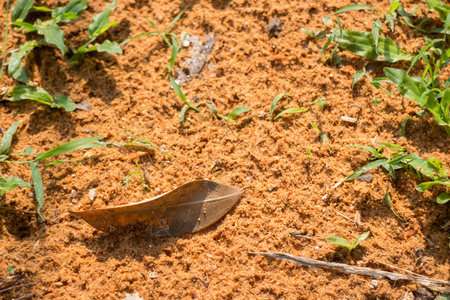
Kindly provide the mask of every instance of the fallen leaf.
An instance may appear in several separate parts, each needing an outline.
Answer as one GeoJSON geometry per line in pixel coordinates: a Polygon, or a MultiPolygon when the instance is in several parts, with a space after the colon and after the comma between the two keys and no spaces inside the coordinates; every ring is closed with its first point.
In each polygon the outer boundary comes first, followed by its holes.
{"type": "Polygon", "coordinates": [[[171,191],[153,198],[136,203],[111,208],[81,211],[82,212],[69,212],[72,214],[80,217],[95,228],[102,231],[109,232],[122,228],[131,227],[136,227],[144,229],[152,236],[163,236],[180,235],[186,232],[196,232],[213,224],[221,218],[236,204],[243,192],[242,189],[207,180],[198,180],[183,185],[171,191]]]}

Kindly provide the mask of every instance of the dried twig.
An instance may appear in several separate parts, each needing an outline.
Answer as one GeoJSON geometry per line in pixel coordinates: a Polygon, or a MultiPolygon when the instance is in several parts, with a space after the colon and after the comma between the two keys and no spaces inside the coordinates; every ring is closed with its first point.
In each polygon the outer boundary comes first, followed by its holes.
{"type": "Polygon", "coordinates": [[[15,246],[17,247],[14,247],[8,250],[1,254],[0,255],[1,256],[2,256],[10,252],[11,252],[19,247],[20,246],[15,246]]]}
{"type": "Polygon", "coordinates": [[[315,237],[306,235],[303,235],[297,232],[293,232],[292,231],[291,236],[296,237],[311,239],[324,240],[324,238],[315,237]]]}
{"type": "Polygon", "coordinates": [[[433,290],[446,293],[450,292],[450,282],[448,281],[410,275],[394,273],[371,268],[354,266],[340,263],[328,262],[301,257],[283,253],[265,252],[253,252],[249,251],[250,254],[256,255],[260,255],[271,258],[289,261],[307,267],[312,267],[327,268],[346,273],[379,278],[384,277],[395,281],[398,280],[404,280],[413,281],[423,285],[433,290]]]}
{"type": "Polygon", "coordinates": [[[11,290],[23,287],[36,285],[38,284],[42,284],[42,282],[33,282],[35,283],[31,283],[19,285],[11,287],[1,290],[0,289],[0,293],[1,293],[11,290]]]}
{"type": "Polygon", "coordinates": [[[19,297],[20,298],[15,298],[15,300],[21,300],[25,299],[30,298],[36,295],[36,293],[31,293],[33,294],[29,294],[19,297]]]}
{"type": "Polygon", "coordinates": [[[333,211],[347,220],[348,220],[356,224],[356,221],[349,218],[342,214],[337,211],[333,210],[333,211]]]}
{"type": "Polygon", "coordinates": [[[375,262],[388,266],[394,269],[400,270],[411,274],[419,277],[428,278],[424,276],[413,272],[406,269],[405,269],[398,267],[395,266],[381,261],[379,260],[375,260],[375,262]]]}

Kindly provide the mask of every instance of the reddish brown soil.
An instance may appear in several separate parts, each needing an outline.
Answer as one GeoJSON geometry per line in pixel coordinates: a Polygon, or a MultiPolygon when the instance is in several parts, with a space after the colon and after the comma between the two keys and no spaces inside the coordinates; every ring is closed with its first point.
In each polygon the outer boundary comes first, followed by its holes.
{"type": "MultiPolygon", "coordinates": [[[[378,279],[378,287],[371,286],[372,278],[304,268],[290,263],[249,255],[247,251],[271,251],[398,272],[384,263],[437,279],[450,280],[449,227],[441,228],[449,219],[449,206],[436,204],[437,189],[421,194],[414,189],[419,179],[401,171],[396,181],[379,169],[373,170],[373,183],[349,181],[332,190],[335,184],[369,161],[368,151],[345,147],[352,144],[371,145],[374,141],[396,143],[423,157],[437,157],[450,169],[449,138],[428,113],[423,119],[415,115],[420,107],[396,93],[392,97],[363,80],[351,90],[351,75],[365,65],[372,77],[383,76],[382,69],[386,64],[367,60],[344,51],[337,54],[343,59],[339,65],[317,61],[324,41],[311,40],[299,28],[324,28],[322,17],[354,1],[248,1],[244,0],[164,1],[121,0],[111,18],[120,22],[103,37],[120,42],[133,35],[154,30],[143,18],[148,17],[163,28],[183,9],[188,9],[173,32],[185,31],[203,37],[211,32],[219,39],[200,77],[182,87],[188,99],[215,103],[220,112],[229,112],[237,106],[247,106],[255,109],[239,117],[237,124],[226,124],[204,109],[205,117],[191,112],[183,130],[177,120],[183,104],[171,89],[165,67],[171,52],[159,37],[146,37],[129,42],[122,55],[90,53],[79,67],[74,67],[54,48],[41,48],[28,55],[26,63],[33,80],[52,94],[65,94],[76,102],[88,100],[93,110],[69,112],[48,108],[30,101],[0,104],[0,125],[4,130],[16,121],[23,120],[11,147],[17,153],[30,144],[37,153],[48,150],[64,142],[90,136],[106,136],[109,142],[130,142],[128,130],[151,141],[174,156],[173,160],[159,153],[154,154],[118,148],[82,150],[60,158],[80,162],[44,168],[42,175],[45,188],[44,223],[33,213],[23,213],[17,210],[36,212],[36,202],[29,189],[15,189],[0,200],[0,276],[4,287],[33,282],[38,284],[1,293],[0,297],[10,299],[34,293],[37,299],[123,299],[126,293],[137,293],[145,299],[168,298],[197,299],[398,299],[419,289],[418,284],[378,279]],[[197,178],[206,178],[246,189],[239,203],[222,220],[206,230],[177,237],[151,238],[138,231],[117,234],[101,233],[67,211],[104,207],[140,201],[168,191],[197,178]],[[286,116],[272,122],[268,114],[271,100],[282,91],[294,96],[279,102],[280,108],[303,107],[322,96],[329,104],[320,110],[316,104],[306,113],[286,116]],[[369,229],[372,235],[351,253],[322,239],[332,235],[353,239],[369,229]],[[123,185],[125,175],[136,170],[135,161],[150,173],[152,190],[144,192],[136,176],[128,187],[123,185]],[[278,38],[269,36],[266,25],[275,16],[284,23],[278,38]],[[408,223],[400,222],[382,199],[388,189],[394,208],[408,223]],[[330,144],[323,143],[308,121],[314,122],[328,136],[330,144]],[[409,116],[415,119],[406,126],[406,138],[400,138],[400,122],[409,116]],[[358,227],[335,212],[353,219],[359,211],[363,225],[358,227]],[[358,118],[358,125],[342,121],[341,116],[358,118]],[[293,231],[319,239],[291,237],[293,231]],[[87,191],[96,188],[96,198],[91,202],[87,191]],[[14,276],[8,276],[6,265],[16,268],[14,276]],[[378,107],[371,100],[375,95],[382,102],[378,107]]],[[[64,27],[69,49],[80,46],[86,39],[86,28],[92,17],[104,8],[104,1],[91,1],[90,7],[78,20],[64,27]]],[[[425,44],[419,31],[398,25],[394,33],[384,33],[409,50],[416,51],[425,44]]],[[[342,14],[341,20],[344,28],[368,30],[378,14],[363,11],[342,14]]],[[[0,164],[1,175],[17,176],[32,181],[27,165],[0,164]]],[[[8,49],[16,49],[27,40],[25,36],[9,31],[8,49]]],[[[389,7],[388,1],[365,1],[384,11],[389,7]]],[[[3,36],[6,0],[2,0],[0,22],[3,36]]],[[[15,86],[16,82],[3,76],[1,87],[15,86]]],[[[48,0],[38,3],[53,7],[60,2],[48,0]]],[[[418,21],[428,13],[423,2],[418,21]]],[[[401,1],[407,9],[414,7],[414,1],[401,1]]],[[[177,61],[183,62],[189,51],[184,51],[177,61]]],[[[408,67],[400,63],[395,67],[408,67]]]]}

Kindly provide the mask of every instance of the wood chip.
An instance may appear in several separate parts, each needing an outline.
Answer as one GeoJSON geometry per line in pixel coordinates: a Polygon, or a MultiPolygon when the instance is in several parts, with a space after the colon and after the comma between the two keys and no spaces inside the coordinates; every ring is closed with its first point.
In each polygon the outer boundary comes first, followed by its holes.
{"type": "Polygon", "coordinates": [[[352,123],[357,124],[357,119],[350,117],[345,116],[341,116],[341,120],[352,123]]]}

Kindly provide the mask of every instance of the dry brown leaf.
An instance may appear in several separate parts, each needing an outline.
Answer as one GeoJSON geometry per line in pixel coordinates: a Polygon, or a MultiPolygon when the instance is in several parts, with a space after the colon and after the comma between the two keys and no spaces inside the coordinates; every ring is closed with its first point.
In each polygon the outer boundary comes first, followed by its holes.
{"type": "Polygon", "coordinates": [[[136,227],[144,229],[152,236],[163,236],[178,235],[188,232],[196,232],[213,224],[221,218],[236,204],[243,192],[242,189],[207,180],[198,180],[183,185],[169,192],[153,198],[137,203],[120,206],[112,208],[81,211],[82,212],[70,212],[71,214],[81,217],[88,223],[98,230],[109,232],[117,229],[129,227],[136,227]]]}

